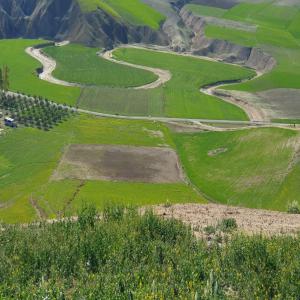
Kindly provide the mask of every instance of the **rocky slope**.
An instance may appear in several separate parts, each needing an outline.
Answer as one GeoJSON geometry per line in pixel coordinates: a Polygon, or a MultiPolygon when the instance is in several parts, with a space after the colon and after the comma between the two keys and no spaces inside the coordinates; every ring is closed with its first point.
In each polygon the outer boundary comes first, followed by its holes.
{"type": "Polygon", "coordinates": [[[188,28],[193,32],[194,36],[191,41],[191,51],[195,54],[213,57],[223,60],[223,61],[241,64],[255,69],[260,72],[266,72],[272,69],[276,64],[276,60],[269,54],[258,48],[247,47],[238,45],[224,40],[210,39],[205,36],[204,28],[208,21],[206,17],[196,16],[184,8],[180,12],[181,19],[187,28],[188,28]]]}
{"type": "Polygon", "coordinates": [[[95,11],[87,13],[82,12],[77,0],[0,0],[0,38],[14,38],[18,37],[33,38],[40,37],[59,40],[69,40],[73,42],[78,42],[93,46],[103,46],[110,47],[114,44],[118,43],[139,42],[148,43],[167,44],[168,40],[167,36],[161,31],[155,31],[145,26],[134,26],[130,24],[126,24],[121,21],[117,20],[99,8],[95,11]]]}

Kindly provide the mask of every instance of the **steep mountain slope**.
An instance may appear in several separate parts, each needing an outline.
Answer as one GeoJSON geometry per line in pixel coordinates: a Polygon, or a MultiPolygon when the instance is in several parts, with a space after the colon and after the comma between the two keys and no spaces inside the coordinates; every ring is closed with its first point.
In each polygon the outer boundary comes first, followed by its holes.
{"type": "MultiPolygon", "coordinates": [[[[89,9],[85,9],[82,5],[82,0],[80,3],[76,0],[0,0],[0,38],[7,38],[24,37],[28,38],[41,37],[61,40],[65,39],[90,45],[111,46],[115,43],[139,42],[165,44],[167,43],[167,36],[158,28],[154,28],[148,19],[143,25],[142,22],[133,22],[123,17],[119,17],[114,14],[108,9],[103,9],[103,5],[97,5],[89,9]]],[[[160,15],[153,10],[155,21],[159,22],[160,15]]],[[[161,20],[164,20],[162,15],[161,20]]]]}

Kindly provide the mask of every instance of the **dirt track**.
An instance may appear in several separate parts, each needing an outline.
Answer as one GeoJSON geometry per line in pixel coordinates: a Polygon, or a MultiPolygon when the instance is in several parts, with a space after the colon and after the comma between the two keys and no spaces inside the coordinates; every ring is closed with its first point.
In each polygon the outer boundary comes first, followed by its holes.
{"type": "Polygon", "coordinates": [[[113,50],[112,50],[104,52],[101,56],[105,59],[111,61],[118,64],[129,66],[135,68],[144,70],[149,71],[153,73],[158,76],[157,80],[151,83],[133,88],[134,89],[153,89],[158,87],[162,85],[170,80],[172,76],[170,72],[171,71],[155,68],[149,67],[133,64],[127,62],[116,60],[114,59],[112,54],[113,50]]]}
{"type": "MultiPolygon", "coordinates": [[[[48,82],[59,85],[68,86],[82,87],[82,85],[65,81],[55,78],[52,74],[56,67],[56,61],[53,59],[45,55],[42,51],[42,49],[37,49],[33,47],[29,47],[25,50],[27,54],[28,54],[37,60],[43,65],[43,69],[42,73],[39,74],[39,78],[48,82]]],[[[66,43],[62,43],[61,46],[66,45],[66,43]]]]}
{"type": "Polygon", "coordinates": [[[284,234],[294,234],[300,231],[300,215],[257,209],[252,209],[239,207],[235,207],[216,204],[208,204],[204,205],[198,204],[178,204],[167,207],[162,205],[154,207],[154,211],[159,215],[165,218],[169,218],[173,217],[184,222],[185,223],[191,225],[194,231],[197,236],[203,236],[203,229],[209,225],[216,225],[221,220],[225,218],[234,218],[238,225],[239,230],[248,234],[259,234],[261,233],[265,235],[284,234]]]}
{"type": "MultiPolygon", "coordinates": [[[[217,91],[218,88],[227,85],[224,83],[220,84],[216,84],[206,88],[201,88],[200,92],[210,96],[214,96],[224,101],[228,102],[237,106],[244,110],[249,117],[250,121],[257,122],[261,122],[268,121],[266,116],[261,109],[260,109],[252,103],[245,100],[231,95],[229,96],[222,94],[217,91]]],[[[169,71],[164,70],[160,69],[156,69],[134,64],[129,63],[113,59],[113,54],[112,56],[113,50],[102,53],[102,57],[116,63],[122,64],[154,72],[160,78],[155,82],[142,86],[135,88],[138,89],[142,89],[155,88],[166,82],[171,79],[171,75],[169,71]]],[[[208,57],[198,56],[186,53],[182,54],[175,53],[170,51],[164,50],[158,47],[157,50],[154,46],[153,50],[159,51],[165,53],[177,55],[185,56],[217,62],[219,60],[208,57]]],[[[135,45],[126,45],[120,47],[130,48],[143,49],[148,48],[135,45]]],[[[263,75],[263,73],[257,72],[256,76],[253,79],[257,78],[263,75]]],[[[228,63],[227,64],[234,65],[236,64],[228,63]]],[[[250,81],[247,79],[243,81],[250,81]]]]}
{"type": "MultiPolygon", "coordinates": [[[[265,114],[263,114],[261,110],[249,102],[237,98],[232,96],[228,97],[217,93],[217,89],[226,84],[220,84],[207,88],[203,88],[199,91],[208,95],[212,95],[217,97],[223,100],[238,106],[244,110],[247,114],[251,122],[252,121],[259,121],[257,122],[267,121],[265,114]]],[[[43,66],[43,72],[39,75],[40,79],[45,80],[52,83],[61,85],[66,86],[70,86],[83,87],[85,86],[77,83],[66,82],[53,77],[52,73],[56,67],[56,61],[49,57],[44,54],[41,49],[35,49],[34,47],[30,47],[26,49],[26,53],[41,62],[43,66]]],[[[116,63],[152,72],[158,76],[157,80],[151,83],[137,87],[134,87],[134,89],[151,89],[156,88],[162,85],[170,80],[172,76],[170,71],[138,65],[133,64],[122,61],[115,60],[112,56],[113,49],[100,54],[103,58],[116,63]]],[[[176,55],[182,55],[202,59],[213,61],[218,61],[218,60],[211,58],[192,55],[186,53],[182,54],[174,53],[176,55]]],[[[142,49],[146,49],[143,47],[134,45],[130,46],[127,45],[123,47],[130,47],[142,49]]],[[[63,46],[68,44],[68,42],[62,42],[56,46],[63,46]]],[[[156,50],[167,53],[171,53],[170,51],[159,49],[156,50]]],[[[258,72],[256,78],[262,75],[258,72]]]]}

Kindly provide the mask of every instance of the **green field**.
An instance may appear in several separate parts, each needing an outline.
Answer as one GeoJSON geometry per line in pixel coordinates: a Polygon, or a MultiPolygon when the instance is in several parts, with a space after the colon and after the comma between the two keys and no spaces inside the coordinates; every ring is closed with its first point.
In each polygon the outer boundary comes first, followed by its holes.
{"type": "Polygon", "coordinates": [[[218,81],[252,77],[254,75],[253,71],[239,67],[197,59],[169,54],[137,49],[122,49],[115,52],[119,59],[129,60],[134,63],[163,68],[170,70],[173,78],[165,85],[156,89],[144,90],[131,90],[123,87],[144,84],[156,79],[155,75],[145,71],[116,64],[106,61],[96,56],[96,49],[73,45],[55,48],[51,47],[46,49],[47,54],[55,57],[58,61],[58,67],[54,75],[62,79],[85,84],[96,85],[83,89],[56,85],[40,80],[37,76],[35,71],[41,64],[27,55],[24,51],[26,47],[38,44],[43,41],[31,40],[1,40],[0,45],[1,51],[6,54],[0,58],[0,63],[6,63],[10,68],[11,90],[29,94],[43,96],[60,103],[66,103],[72,105],[78,105],[82,108],[107,113],[129,115],[145,115],[196,118],[244,120],[248,119],[242,109],[213,97],[201,94],[198,89],[204,85],[218,81]]]}
{"type": "Polygon", "coordinates": [[[210,16],[217,17],[221,18],[226,12],[228,10],[215,7],[197,4],[187,4],[185,7],[185,8],[193,13],[193,14],[203,16],[210,16]]]}
{"type": "Polygon", "coordinates": [[[220,17],[237,21],[247,22],[258,25],[257,32],[252,32],[210,25],[206,26],[205,31],[207,37],[227,40],[240,45],[253,46],[261,48],[272,55],[278,63],[272,71],[257,79],[237,85],[227,86],[226,89],[233,89],[254,92],[277,88],[300,88],[300,83],[297,79],[300,75],[300,48],[299,21],[300,11],[299,7],[277,6],[270,3],[261,3],[257,4],[249,3],[242,3],[228,10],[220,17]]]}
{"type": "Polygon", "coordinates": [[[128,48],[121,48],[114,51],[114,54],[117,59],[137,64],[170,70],[173,78],[163,86],[163,90],[164,112],[166,116],[173,117],[184,117],[197,118],[218,119],[241,120],[247,120],[245,113],[240,108],[220,100],[214,97],[203,94],[199,92],[199,88],[208,84],[224,80],[229,80],[252,77],[254,73],[252,70],[230,65],[177,55],[147,50],[128,48]]]}
{"type": "Polygon", "coordinates": [[[289,202],[296,201],[300,202],[300,166],[297,152],[299,148],[300,136],[298,132],[290,130],[271,128],[257,129],[228,132],[218,132],[187,134],[175,134],[175,140],[183,164],[187,173],[194,184],[214,200],[225,204],[246,206],[253,208],[262,208],[282,210],[286,210],[289,202]]]}
{"type": "Polygon", "coordinates": [[[74,44],[63,47],[48,47],[44,49],[44,52],[55,59],[57,63],[57,67],[52,75],[60,79],[63,79],[69,82],[82,83],[81,84],[116,87],[131,87],[143,85],[155,81],[158,77],[151,72],[118,64],[108,61],[97,55],[98,49],[96,48],[90,48],[74,44]]]}
{"type": "Polygon", "coordinates": [[[223,17],[234,20],[247,22],[265,26],[270,26],[274,28],[286,29],[293,20],[297,18],[297,14],[300,9],[292,6],[279,6],[275,5],[271,2],[266,2],[264,3],[241,3],[235,6],[226,12],[223,17]]]}
{"type": "Polygon", "coordinates": [[[88,110],[97,111],[102,113],[138,116],[165,116],[164,97],[164,91],[162,87],[154,89],[142,90],[144,89],[136,90],[132,89],[101,87],[89,87],[83,89],[78,102],[78,107],[88,110]]]}
{"type": "Polygon", "coordinates": [[[52,84],[45,81],[39,80],[36,74],[36,69],[41,67],[40,63],[25,53],[25,48],[46,42],[42,40],[25,40],[19,39],[17,40],[0,40],[0,65],[8,65],[10,72],[10,90],[15,91],[20,91],[27,94],[43,96],[60,103],[66,103],[72,105],[76,103],[76,101],[80,94],[80,88],[66,87],[52,84]]]}
{"type": "Polygon", "coordinates": [[[120,19],[124,20],[126,22],[136,25],[145,25],[150,27],[153,29],[159,29],[161,23],[164,21],[165,17],[160,13],[148,5],[139,0],[79,0],[79,4],[83,10],[88,12],[96,10],[98,7],[114,17],[120,19]]]}
{"type": "MultiPolygon", "coordinates": [[[[27,222],[37,218],[36,212],[31,204],[32,200],[37,202],[43,208],[48,216],[54,216],[73,196],[78,187],[79,183],[75,181],[63,181],[53,183],[50,179],[51,175],[56,168],[66,146],[70,144],[110,144],[144,146],[158,146],[165,145],[174,146],[167,128],[159,123],[150,122],[103,119],[85,116],[76,116],[47,132],[31,128],[23,128],[9,131],[4,135],[0,136],[0,196],[1,202],[0,219],[6,222],[27,222]],[[154,136],[153,132],[161,132],[154,136]]],[[[82,189],[76,192],[76,199],[72,203],[76,209],[82,202],[92,200],[100,209],[106,202],[131,203],[144,204],[172,202],[202,201],[200,197],[185,184],[168,184],[164,185],[148,184],[114,183],[99,182],[88,182],[82,189]]],[[[72,209],[72,205],[68,211],[72,209]]]]}

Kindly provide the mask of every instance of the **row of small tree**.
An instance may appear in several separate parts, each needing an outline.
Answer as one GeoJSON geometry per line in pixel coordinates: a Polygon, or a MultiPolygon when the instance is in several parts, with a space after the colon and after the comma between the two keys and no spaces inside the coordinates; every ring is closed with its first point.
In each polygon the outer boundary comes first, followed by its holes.
{"type": "Polygon", "coordinates": [[[7,65],[5,65],[1,68],[0,69],[0,90],[8,91],[9,87],[9,69],[7,65]]]}
{"type": "Polygon", "coordinates": [[[18,95],[9,95],[0,92],[0,109],[4,109],[5,113],[17,121],[17,122],[26,126],[35,127],[41,129],[48,130],[70,117],[76,110],[70,107],[64,105],[60,105],[46,99],[39,97],[33,97],[18,95]]]}

